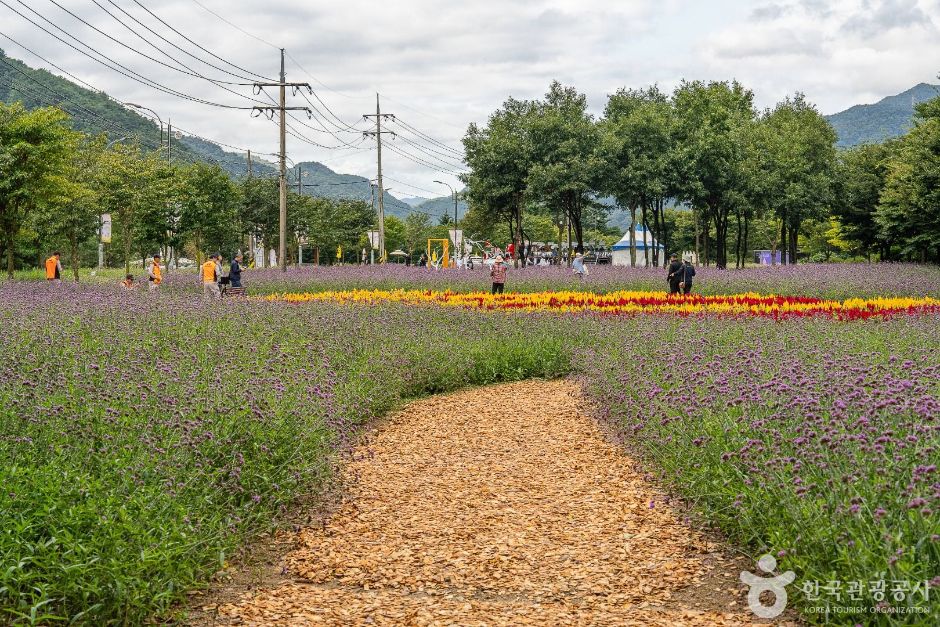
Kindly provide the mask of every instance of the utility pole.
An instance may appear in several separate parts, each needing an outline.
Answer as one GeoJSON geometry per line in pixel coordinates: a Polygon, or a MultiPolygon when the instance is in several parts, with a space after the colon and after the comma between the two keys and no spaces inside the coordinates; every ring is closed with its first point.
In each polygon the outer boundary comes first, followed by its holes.
{"type": "Polygon", "coordinates": [[[364,131],[362,135],[369,136],[374,136],[377,143],[377,184],[379,192],[378,197],[378,219],[379,241],[379,253],[381,261],[385,262],[385,240],[384,217],[384,190],[382,180],[382,163],[381,138],[383,133],[388,133],[394,136],[397,135],[392,131],[381,131],[381,120],[383,117],[387,119],[395,119],[394,114],[382,114],[380,110],[380,104],[379,95],[377,92],[376,97],[376,114],[363,114],[364,119],[375,117],[376,125],[376,131],[364,131]]]}
{"type": "Polygon", "coordinates": [[[247,159],[248,169],[247,174],[248,178],[252,178],[252,161],[250,148],[247,152],[247,159]]]}
{"type": "Polygon", "coordinates": [[[280,74],[278,83],[254,83],[255,95],[259,94],[264,87],[279,87],[279,104],[275,106],[253,106],[253,112],[257,111],[259,116],[263,111],[272,119],[275,111],[279,112],[279,194],[280,198],[279,207],[279,259],[281,270],[286,271],[287,267],[286,250],[287,194],[286,171],[286,111],[291,110],[302,110],[306,112],[308,117],[312,117],[312,111],[307,107],[286,107],[286,87],[291,86],[295,95],[300,87],[306,87],[312,95],[312,89],[309,83],[287,83],[285,72],[285,52],[283,47],[280,51],[280,74]]]}
{"type": "Polygon", "coordinates": [[[170,147],[171,139],[171,122],[168,117],[167,128],[167,160],[169,164],[171,161],[171,145],[170,147]]]}

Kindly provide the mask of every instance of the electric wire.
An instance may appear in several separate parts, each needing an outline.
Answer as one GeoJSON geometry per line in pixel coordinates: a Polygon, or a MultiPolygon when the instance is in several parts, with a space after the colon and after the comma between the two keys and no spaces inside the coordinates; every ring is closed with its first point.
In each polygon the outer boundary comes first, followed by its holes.
{"type": "MultiPolygon", "coordinates": [[[[175,90],[143,76],[100,53],[96,52],[92,54],[75,46],[25,15],[13,7],[4,0],[0,0],[1,4],[41,30],[75,51],[120,74],[137,82],[161,92],[194,102],[218,108],[245,110],[249,110],[253,108],[219,103],[200,98],[175,90]],[[108,61],[102,61],[95,53],[108,61]]],[[[34,11],[30,9],[33,13],[89,50],[94,50],[76,38],[63,29],[34,11]]]]}
{"type": "MultiPolygon", "coordinates": [[[[136,4],[162,24],[168,28],[186,41],[190,43],[211,56],[239,70],[255,77],[260,78],[267,82],[274,82],[272,79],[256,73],[237,65],[215,54],[188,37],[165,21],[137,0],[133,0],[136,4]]],[[[273,47],[278,48],[272,44],[268,44],[273,47]]]]}

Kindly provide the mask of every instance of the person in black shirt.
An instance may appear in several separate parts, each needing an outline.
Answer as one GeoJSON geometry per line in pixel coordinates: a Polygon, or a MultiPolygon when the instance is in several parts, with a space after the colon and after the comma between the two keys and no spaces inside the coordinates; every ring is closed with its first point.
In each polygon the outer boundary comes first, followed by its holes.
{"type": "Polygon", "coordinates": [[[230,286],[236,288],[242,287],[241,280],[241,275],[242,269],[241,264],[243,257],[241,253],[237,253],[234,257],[231,262],[229,274],[230,286]]]}
{"type": "Polygon", "coordinates": [[[670,294],[678,294],[680,291],[680,284],[682,281],[684,273],[684,265],[674,253],[670,258],[670,264],[667,270],[667,280],[669,284],[670,294]]]}
{"type": "Polygon", "coordinates": [[[696,272],[690,261],[686,260],[684,263],[684,267],[682,273],[683,279],[681,283],[683,289],[683,293],[687,295],[691,292],[693,281],[693,277],[695,276],[696,272]]]}

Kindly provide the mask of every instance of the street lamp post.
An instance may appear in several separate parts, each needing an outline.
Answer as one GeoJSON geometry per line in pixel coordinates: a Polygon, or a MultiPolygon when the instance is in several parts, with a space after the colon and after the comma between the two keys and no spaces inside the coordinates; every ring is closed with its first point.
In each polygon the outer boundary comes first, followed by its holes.
{"type": "Polygon", "coordinates": [[[450,185],[440,180],[435,180],[434,182],[448,187],[452,192],[454,203],[454,237],[455,259],[455,269],[456,267],[456,262],[458,250],[457,249],[458,245],[457,238],[457,216],[458,206],[456,190],[450,185]]]}
{"type": "MultiPolygon", "coordinates": [[[[101,219],[99,216],[99,231],[98,254],[98,269],[102,269],[104,266],[104,245],[101,239],[102,235],[102,230],[101,219]]],[[[111,141],[106,144],[105,150],[107,150],[117,143],[127,140],[128,136],[125,136],[111,141]]]]}
{"type": "MultiPolygon", "coordinates": [[[[160,145],[162,150],[163,138],[163,124],[162,119],[156,112],[149,108],[135,103],[127,102],[124,105],[137,109],[147,111],[153,114],[158,121],[160,129],[160,145]]],[[[167,154],[168,162],[170,159],[170,130],[168,125],[167,130],[167,154]]]]}

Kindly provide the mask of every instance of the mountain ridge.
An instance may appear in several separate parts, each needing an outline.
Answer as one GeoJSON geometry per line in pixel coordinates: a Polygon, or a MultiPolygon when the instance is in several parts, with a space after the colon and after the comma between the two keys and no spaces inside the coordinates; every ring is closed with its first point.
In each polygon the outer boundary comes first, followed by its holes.
{"type": "Polygon", "coordinates": [[[903,135],[911,126],[915,111],[914,105],[940,95],[940,85],[933,85],[926,83],[921,83],[898,94],[887,96],[875,103],[855,105],[843,111],[825,117],[835,129],[839,139],[837,145],[844,148],[864,143],[875,143],[903,135]]]}

